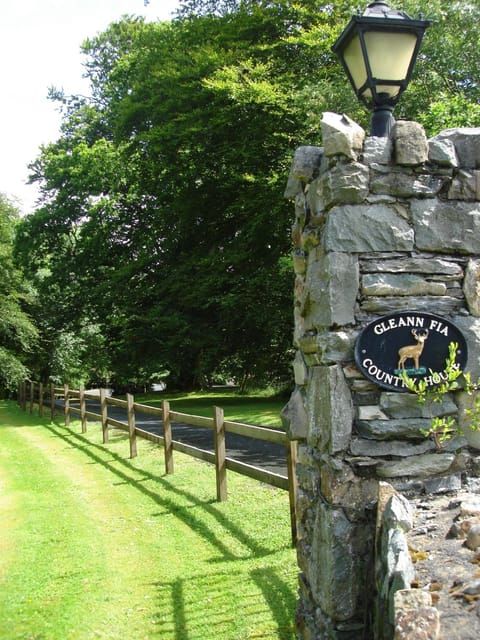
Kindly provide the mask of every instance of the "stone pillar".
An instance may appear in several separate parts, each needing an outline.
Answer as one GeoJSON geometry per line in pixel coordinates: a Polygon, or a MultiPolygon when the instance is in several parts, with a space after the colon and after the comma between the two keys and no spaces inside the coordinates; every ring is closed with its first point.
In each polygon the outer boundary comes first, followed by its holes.
{"type": "MultiPolygon", "coordinates": [[[[295,201],[295,221],[293,228],[295,283],[294,302],[295,390],[282,415],[291,438],[298,440],[298,561],[301,573],[297,621],[298,637],[304,640],[353,640],[388,637],[388,625],[373,619],[382,615],[375,575],[376,524],[379,483],[385,480],[404,496],[459,488],[477,453],[461,438],[438,452],[434,442],[421,434],[421,428],[429,428],[430,418],[412,394],[386,391],[362,376],[354,361],[354,345],[359,332],[374,319],[391,312],[410,310],[440,314],[456,324],[466,336],[470,355],[467,367],[475,377],[480,376],[480,129],[448,130],[428,142],[422,127],[414,122],[396,122],[390,138],[367,138],[362,129],[347,117],[326,112],[322,121],[323,148],[303,146],[296,151],[285,195],[295,201]]],[[[441,410],[456,415],[458,398],[452,396],[441,410]]]]}

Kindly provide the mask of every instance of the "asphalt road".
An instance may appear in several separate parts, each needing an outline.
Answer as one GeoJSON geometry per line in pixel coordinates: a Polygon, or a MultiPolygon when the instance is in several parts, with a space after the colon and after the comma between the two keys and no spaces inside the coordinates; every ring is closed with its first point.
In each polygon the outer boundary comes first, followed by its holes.
{"type": "MultiPolygon", "coordinates": [[[[226,457],[287,477],[286,448],[281,445],[234,434],[226,433],[226,457]]],[[[174,441],[191,445],[204,450],[214,452],[213,430],[176,422],[172,422],[172,436],[174,441]]],[[[143,413],[136,410],[135,415],[136,427],[163,436],[163,425],[159,417],[143,413]]],[[[108,410],[109,417],[123,422],[127,422],[126,412],[123,408],[109,405],[108,410]]],[[[87,400],[87,411],[100,414],[100,404],[94,401],[87,400]]],[[[56,402],[60,411],[64,412],[63,400],[56,402]]]]}

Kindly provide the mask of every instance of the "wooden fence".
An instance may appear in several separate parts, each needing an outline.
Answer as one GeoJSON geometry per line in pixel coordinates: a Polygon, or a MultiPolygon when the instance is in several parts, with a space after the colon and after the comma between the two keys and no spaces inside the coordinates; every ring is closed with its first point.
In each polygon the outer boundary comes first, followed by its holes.
{"type": "Polygon", "coordinates": [[[69,389],[68,384],[61,387],[28,381],[19,385],[18,402],[23,409],[33,413],[36,404],[40,416],[44,415],[46,406],[49,407],[51,419],[55,419],[58,407],[55,400],[62,399],[66,427],[70,424],[72,413],[80,416],[82,434],[87,431],[87,418],[101,422],[104,445],[108,442],[109,427],[128,432],[131,458],[137,456],[137,436],[163,446],[166,473],[171,475],[174,471],[173,451],[178,451],[213,464],[216,472],[216,493],[218,502],[227,500],[227,470],[233,471],[289,492],[290,515],[292,542],[296,543],[297,534],[295,504],[296,498],[296,478],[295,474],[296,454],[296,443],[289,440],[284,432],[273,429],[225,420],[223,409],[214,406],[212,418],[171,411],[169,401],[162,401],[162,408],[136,403],[132,394],[126,394],[126,400],[109,397],[104,388],[95,393],[69,389]],[[287,477],[245,463],[228,457],[226,450],[226,432],[279,444],[285,446],[287,477]],[[172,439],[172,421],[213,430],[214,442],[214,452],[208,451],[172,439]],[[136,412],[159,417],[162,421],[163,435],[156,434],[136,427],[136,412]],[[126,410],[127,422],[120,421],[108,415],[108,409],[111,405],[126,410]],[[87,400],[99,403],[99,413],[88,411],[87,400]]]}

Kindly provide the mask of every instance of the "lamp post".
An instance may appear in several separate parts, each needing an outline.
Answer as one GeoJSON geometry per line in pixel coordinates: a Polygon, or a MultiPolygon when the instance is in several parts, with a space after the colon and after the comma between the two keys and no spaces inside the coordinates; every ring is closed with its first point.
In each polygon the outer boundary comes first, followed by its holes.
{"type": "Polygon", "coordinates": [[[373,111],[371,122],[371,136],[387,137],[394,122],[392,111],[409,82],[425,30],[432,21],[411,18],[404,12],[391,9],[386,2],[377,0],[368,5],[363,15],[358,14],[352,17],[349,23],[332,47],[333,51],[338,55],[358,99],[373,111]]]}

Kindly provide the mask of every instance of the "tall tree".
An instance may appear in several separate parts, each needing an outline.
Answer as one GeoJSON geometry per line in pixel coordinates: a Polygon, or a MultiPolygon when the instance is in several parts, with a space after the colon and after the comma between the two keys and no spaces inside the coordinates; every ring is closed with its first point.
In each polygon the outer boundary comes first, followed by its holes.
{"type": "Polygon", "coordinates": [[[433,22],[427,30],[414,73],[414,81],[402,98],[396,112],[398,117],[407,117],[421,122],[429,135],[433,136],[442,130],[452,127],[473,126],[480,126],[480,62],[478,54],[478,31],[476,27],[480,19],[480,5],[477,1],[437,0],[404,0],[401,7],[415,18],[419,13],[433,22]]]}
{"type": "Polygon", "coordinates": [[[28,300],[29,292],[13,259],[13,247],[15,230],[19,217],[18,211],[14,204],[5,196],[0,193],[0,393],[14,390],[18,383],[26,378],[29,372],[27,365],[29,353],[34,344],[36,337],[36,330],[24,307],[28,300]]]}
{"type": "MultiPolygon", "coordinates": [[[[221,372],[243,379],[278,378],[287,371],[291,335],[290,206],[281,198],[294,149],[301,144],[321,144],[319,121],[323,110],[346,112],[367,128],[369,115],[357,102],[330,47],[357,7],[351,0],[329,3],[311,0],[184,0],[174,22],[151,24],[128,17],[83,44],[92,92],[91,100],[51,93],[66,106],[60,140],[42,149],[31,171],[43,190],[43,203],[35,214],[22,222],[18,248],[48,301],[46,325],[68,333],[94,325],[109,345],[109,368],[120,380],[138,379],[167,368],[179,386],[201,386],[221,372]]],[[[474,25],[479,12],[476,3],[405,0],[405,7],[413,16],[421,9],[436,20],[427,33],[412,84],[397,109],[397,116],[421,120],[432,135],[440,125],[473,124],[478,110],[477,63],[468,64],[476,42],[474,25]],[[440,42],[449,42],[448,55],[440,47],[440,42]]]]}

